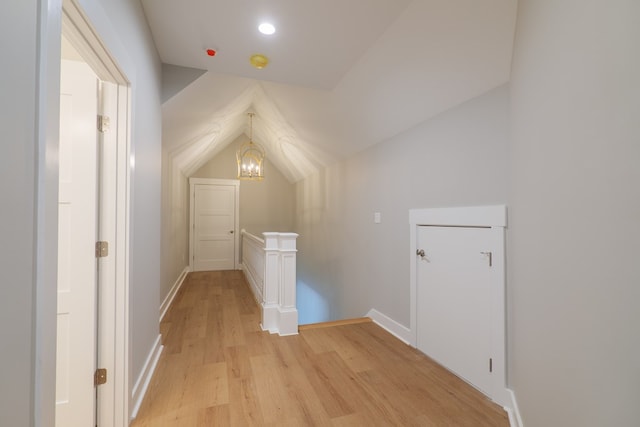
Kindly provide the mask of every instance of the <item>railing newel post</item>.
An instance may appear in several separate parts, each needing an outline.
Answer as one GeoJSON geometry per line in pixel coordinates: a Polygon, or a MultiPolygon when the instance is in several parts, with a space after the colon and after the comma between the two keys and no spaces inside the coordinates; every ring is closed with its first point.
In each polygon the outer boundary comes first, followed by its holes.
{"type": "Polygon", "coordinates": [[[292,335],[298,333],[298,314],[296,306],[296,241],[298,234],[292,233],[264,232],[263,240],[243,230],[241,231],[242,237],[242,268],[252,288],[255,297],[262,309],[261,328],[280,335],[292,335]]]}

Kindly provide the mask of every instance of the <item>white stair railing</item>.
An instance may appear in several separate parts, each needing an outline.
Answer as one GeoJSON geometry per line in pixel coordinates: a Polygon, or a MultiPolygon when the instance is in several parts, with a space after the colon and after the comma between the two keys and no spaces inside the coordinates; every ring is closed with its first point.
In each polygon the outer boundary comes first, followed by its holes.
{"type": "Polygon", "coordinates": [[[298,333],[298,314],[296,306],[296,240],[299,234],[293,233],[265,232],[262,239],[242,230],[242,267],[256,299],[262,309],[261,329],[281,335],[293,335],[298,333]]]}

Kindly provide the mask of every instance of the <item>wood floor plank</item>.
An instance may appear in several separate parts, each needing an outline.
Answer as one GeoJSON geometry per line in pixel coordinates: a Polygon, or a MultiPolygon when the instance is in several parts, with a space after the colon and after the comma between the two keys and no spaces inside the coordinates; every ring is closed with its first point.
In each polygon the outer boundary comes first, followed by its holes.
{"type": "Polygon", "coordinates": [[[363,345],[360,340],[354,339],[355,335],[351,333],[354,328],[357,328],[361,325],[353,325],[352,327],[348,326],[342,326],[326,329],[327,336],[331,342],[333,347],[354,372],[360,372],[369,370],[375,368],[375,364],[378,356],[373,352],[369,346],[363,345]]]}
{"type": "Polygon", "coordinates": [[[343,362],[339,355],[335,352],[328,352],[322,354],[313,356],[309,358],[309,368],[307,374],[328,414],[333,418],[336,418],[355,413],[356,409],[361,403],[358,394],[358,389],[353,383],[353,377],[347,366],[343,362]]]}
{"type": "Polygon", "coordinates": [[[267,424],[271,424],[287,418],[291,413],[291,406],[287,396],[284,384],[280,375],[274,375],[277,371],[278,363],[274,355],[266,355],[251,357],[251,365],[255,382],[256,389],[258,396],[270,396],[270,399],[258,399],[264,420],[267,424]]]}
{"type": "Polygon", "coordinates": [[[319,328],[304,329],[296,336],[280,337],[259,329],[260,309],[240,271],[190,273],[160,325],[164,349],[133,427],[276,426],[397,426],[508,427],[508,420],[504,411],[475,389],[415,349],[401,342],[371,322],[350,322],[319,328]]]}
{"type": "Polygon", "coordinates": [[[195,425],[202,426],[227,426],[231,425],[230,416],[230,409],[228,404],[226,405],[219,405],[206,408],[199,412],[199,417],[195,425]]]}
{"type": "Polygon", "coordinates": [[[261,426],[265,425],[264,418],[261,410],[259,406],[259,396],[256,389],[253,376],[248,378],[233,379],[229,382],[230,390],[230,421],[229,426],[261,426]]]}

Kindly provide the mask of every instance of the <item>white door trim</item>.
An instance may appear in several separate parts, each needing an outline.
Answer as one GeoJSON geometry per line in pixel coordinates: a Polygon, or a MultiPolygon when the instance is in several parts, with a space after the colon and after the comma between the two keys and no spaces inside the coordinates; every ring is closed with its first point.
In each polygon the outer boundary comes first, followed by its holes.
{"type": "Polygon", "coordinates": [[[109,241],[109,261],[102,264],[101,278],[111,281],[108,294],[101,295],[98,321],[103,327],[100,332],[98,345],[99,351],[98,360],[101,367],[108,367],[108,382],[98,392],[98,425],[110,425],[121,427],[129,425],[129,286],[130,232],[131,157],[130,130],[131,92],[127,78],[110,55],[83,11],[76,1],[64,0],[62,7],[62,32],[96,73],[100,80],[114,84],[110,98],[112,109],[117,111],[115,117],[110,117],[111,123],[109,133],[105,135],[106,152],[101,167],[111,183],[110,188],[103,188],[100,204],[101,229],[99,239],[109,241]]]}
{"type": "Polygon", "coordinates": [[[500,276],[500,282],[494,287],[495,291],[492,297],[493,312],[492,323],[492,340],[493,368],[494,374],[490,398],[500,405],[507,407],[511,404],[506,386],[506,308],[505,279],[506,275],[505,262],[504,234],[507,223],[507,215],[506,206],[502,205],[487,206],[443,208],[419,209],[413,209],[409,211],[410,234],[410,343],[413,347],[417,347],[417,276],[416,272],[417,264],[417,231],[419,226],[450,226],[473,227],[490,227],[495,234],[495,238],[501,242],[500,252],[493,255],[493,263],[495,268],[504,272],[500,276]]]}
{"type": "Polygon", "coordinates": [[[210,185],[226,185],[235,187],[235,192],[234,247],[234,269],[240,269],[240,251],[239,201],[240,180],[224,179],[202,178],[189,177],[190,190],[189,197],[190,201],[189,220],[189,266],[191,271],[194,271],[194,246],[195,240],[194,225],[195,219],[194,215],[195,211],[195,186],[199,184],[210,185]]]}

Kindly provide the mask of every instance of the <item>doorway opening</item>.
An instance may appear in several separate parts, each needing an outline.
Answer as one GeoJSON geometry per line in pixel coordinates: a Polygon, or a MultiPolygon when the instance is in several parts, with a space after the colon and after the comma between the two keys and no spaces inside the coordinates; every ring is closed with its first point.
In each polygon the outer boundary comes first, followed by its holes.
{"type": "MultiPolygon", "coordinates": [[[[97,114],[90,118],[82,119],[82,123],[71,121],[66,125],[90,127],[96,135],[95,158],[88,173],[95,177],[94,189],[93,217],[95,234],[91,246],[90,268],[94,280],[87,285],[95,290],[81,302],[92,308],[81,316],[91,316],[87,319],[77,318],[78,322],[86,321],[93,330],[91,350],[86,352],[94,372],[90,379],[80,378],[85,387],[89,380],[96,397],[89,402],[93,425],[104,426],[126,426],[129,422],[129,382],[128,378],[129,352],[129,320],[128,316],[129,270],[130,162],[131,153],[129,132],[130,98],[129,81],[108,52],[76,1],[64,0],[62,8],[62,61],[68,60],[91,71],[96,79],[96,94],[100,95],[101,102],[95,104],[97,114]],[[106,382],[93,389],[94,381],[101,382],[101,376],[96,372],[97,368],[106,369],[106,382]]],[[[76,351],[75,345],[67,345],[66,349],[76,351]]],[[[59,197],[59,203],[64,201],[62,193],[59,197]]],[[[76,270],[73,260],[70,270],[76,270]]],[[[74,373],[71,368],[68,373],[72,377],[74,373]]]]}

